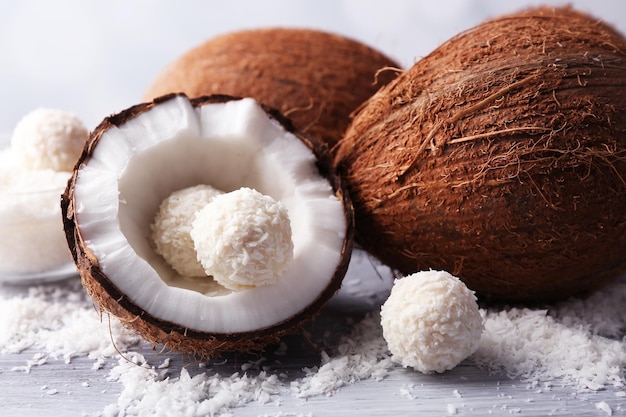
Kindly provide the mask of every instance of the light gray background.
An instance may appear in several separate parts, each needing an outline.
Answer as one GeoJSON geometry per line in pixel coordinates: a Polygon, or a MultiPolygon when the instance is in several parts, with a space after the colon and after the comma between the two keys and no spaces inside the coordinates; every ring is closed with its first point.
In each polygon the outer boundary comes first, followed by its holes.
{"type": "Polygon", "coordinates": [[[2,0],[0,10],[0,134],[8,135],[22,116],[38,107],[50,107],[75,112],[91,129],[107,116],[139,102],[142,94],[150,82],[163,67],[192,47],[216,35],[233,30],[271,26],[288,26],[317,28],[349,36],[379,49],[407,67],[452,36],[489,18],[538,4],[571,5],[615,25],[621,32],[626,32],[626,3],[618,0],[532,1],[472,0],[439,0],[427,1],[405,0],[235,0],[221,1],[199,0],[115,0],[103,1],[81,0],[2,0]]]}

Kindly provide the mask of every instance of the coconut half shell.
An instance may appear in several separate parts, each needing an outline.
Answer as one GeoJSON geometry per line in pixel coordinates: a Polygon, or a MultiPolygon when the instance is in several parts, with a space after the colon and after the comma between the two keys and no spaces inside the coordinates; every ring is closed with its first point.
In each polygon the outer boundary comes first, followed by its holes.
{"type": "Polygon", "coordinates": [[[626,65],[626,39],[614,29],[592,17],[570,8],[539,8],[491,20],[449,40],[381,90],[358,113],[337,148],[336,165],[346,181],[354,203],[357,223],[357,241],[391,267],[407,273],[429,268],[449,270],[485,299],[528,302],[556,300],[596,288],[626,270],[626,65]]]}
{"type": "Polygon", "coordinates": [[[173,62],[160,73],[144,94],[144,99],[148,100],[169,93],[182,92],[191,97],[213,94],[223,94],[254,98],[264,104],[277,109],[292,120],[296,128],[327,143],[331,148],[342,135],[350,120],[350,114],[382,86],[394,78],[399,64],[376,50],[357,41],[338,35],[310,29],[280,28],[268,28],[229,33],[214,38],[192,49],[173,62]]]}
{"type": "Polygon", "coordinates": [[[296,131],[290,122],[276,111],[260,105],[253,100],[214,96],[191,100],[183,95],[169,95],[138,105],[106,118],[92,133],[62,197],[62,212],[67,241],[85,288],[96,303],[148,340],[169,349],[207,358],[223,352],[257,350],[295,330],[314,317],[339,288],[348,266],[353,242],[353,212],[348,196],[334,171],[325,145],[296,131]],[[150,214],[156,211],[158,202],[174,190],[197,182],[212,182],[223,191],[247,185],[286,201],[294,231],[294,260],[287,275],[272,288],[261,288],[214,297],[201,294],[202,286],[193,284],[178,276],[154,252],[148,243],[150,214]],[[296,282],[301,274],[306,281],[302,282],[296,282]]]}

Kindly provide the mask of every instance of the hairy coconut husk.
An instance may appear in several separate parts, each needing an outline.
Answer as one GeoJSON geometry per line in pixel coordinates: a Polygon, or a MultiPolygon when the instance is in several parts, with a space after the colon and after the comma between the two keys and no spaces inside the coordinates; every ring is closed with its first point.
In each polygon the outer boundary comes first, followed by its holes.
{"type": "Polygon", "coordinates": [[[158,75],[143,96],[147,100],[169,93],[182,92],[191,97],[213,94],[221,94],[254,98],[268,106],[278,109],[282,114],[291,119],[297,129],[325,142],[331,148],[342,135],[350,120],[350,114],[382,86],[386,84],[396,76],[399,64],[377,51],[359,42],[338,35],[310,29],[270,28],[230,33],[216,37],[194,48],[173,62],[158,75]]]}
{"type": "MultiPolygon", "coordinates": [[[[64,229],[71,254],[81,277],[81,283],[102,312],[107,312],[118,318],[122,324],[138,333],[146,340],[165,349],[185,353],[201,359],[207,359],[229,352],[258,352],[269,344],[276,342],[284,335],[297,331],[317,316],[322,308],[339,289],[348,268],[354,240],[354,221],[352,205],[340,178],[334,171],[331,158],[326,145],[297,131],[289,120],[273,109],[263,107],[269,116],[281,124],[286,130],[299,138],[315,154],[319,175],[328,180],[336,196],[343,204],[346,221],[346,235],[341,251],[341,260],[324,292],[314,301],[293,317],[269,327],[253,331],[233,333],[207,333],[155,317],[140,308],[132,299],[132,294],[124,294],[110,280],[100,266],[98,258],[83,239],[75,210],[74,190],[80,166],[88,163],[102,136],[108,129],[118,127],[164,101],[171,99],[173,95],[166,95],[149,102],[137,105],[108,117],[92,132],[66,188],[61,198],[61,207],[64,229]]],[[[212,95],[191,100],[192,104],[197,107],[210,103],[223,103],[237,98],[221,95],[212,95]]]]}
{"type": "Polygon", "coordinates": [[[358,242],[388,265],[405,273],[429,268],[450,270],[483,298],[511,301],[549,301],[594,289],[626,269],[626,39],[611,27],[571,8],[538,8],[488,21],[447,41],[371,98],[356,116],[337,148],[335,162],[346,181],[355,207],[358,242]]]}

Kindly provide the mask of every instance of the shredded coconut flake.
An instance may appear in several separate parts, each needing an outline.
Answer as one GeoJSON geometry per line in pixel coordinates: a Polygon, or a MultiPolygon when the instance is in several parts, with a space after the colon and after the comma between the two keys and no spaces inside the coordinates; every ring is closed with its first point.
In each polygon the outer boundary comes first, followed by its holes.
{"type": "Polygon", "coordinates": [[[613,411],[609,404],[604,401],[602,401],[595,404],[595,405],[598,410],[602,411],[607,415],[611,416],[613,415],[613,411]]]}

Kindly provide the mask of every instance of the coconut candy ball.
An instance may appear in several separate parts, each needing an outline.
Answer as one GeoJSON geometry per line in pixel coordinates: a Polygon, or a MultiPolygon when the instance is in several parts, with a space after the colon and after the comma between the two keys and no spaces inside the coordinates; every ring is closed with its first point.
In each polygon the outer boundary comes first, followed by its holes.
{"type": "Polygon", "coordinates": [[[39,108],[25,115],[17,124],[14,129],[11,140],[11,146],[18,164],[26,169],[50,169],[56,171],[70,172],[79,156],[88,137],[88,130],[76,115],[60,110],[55,109],[39,108]]]}
{"type": "Polygon", "coordinates": [[[275,283],[287,270],[293,257],[293,243],[291,237],[291,226],[286,207],[280,202],[255,190],[246,187],[215,197],[212,202],[197,213],[190,233],[195,245],[198,259],[203,266],[205,273],[212,276],[220,284],[229,289],[236,291],[275,283]]]}
{"type": "Polygon", "coordinates": [[[391,353],[393,361],[405,367],[411,367],[423,373],[443,372],[453,368],[477,350],[483,329],[483,320],[479,310],[474,292],[468,289],[460,279],[444,271],[429,270],[416,273],[395,281],[390,295],[381,308],[381,321],[384,337],[391,353]]]}
{"type": "Polygon", "coordinates": [[[223,192],[209,185],[202,184],[185,188],[174,192],[162,201],[151,225],[152,237],[156,252],[163,257],[170,266],[181,275],[191,277],[205,276],[204,269],[197,259],[193,241],[190,236],[191,226],[197,212],[211,202],[213,198],[223,192]]]}

